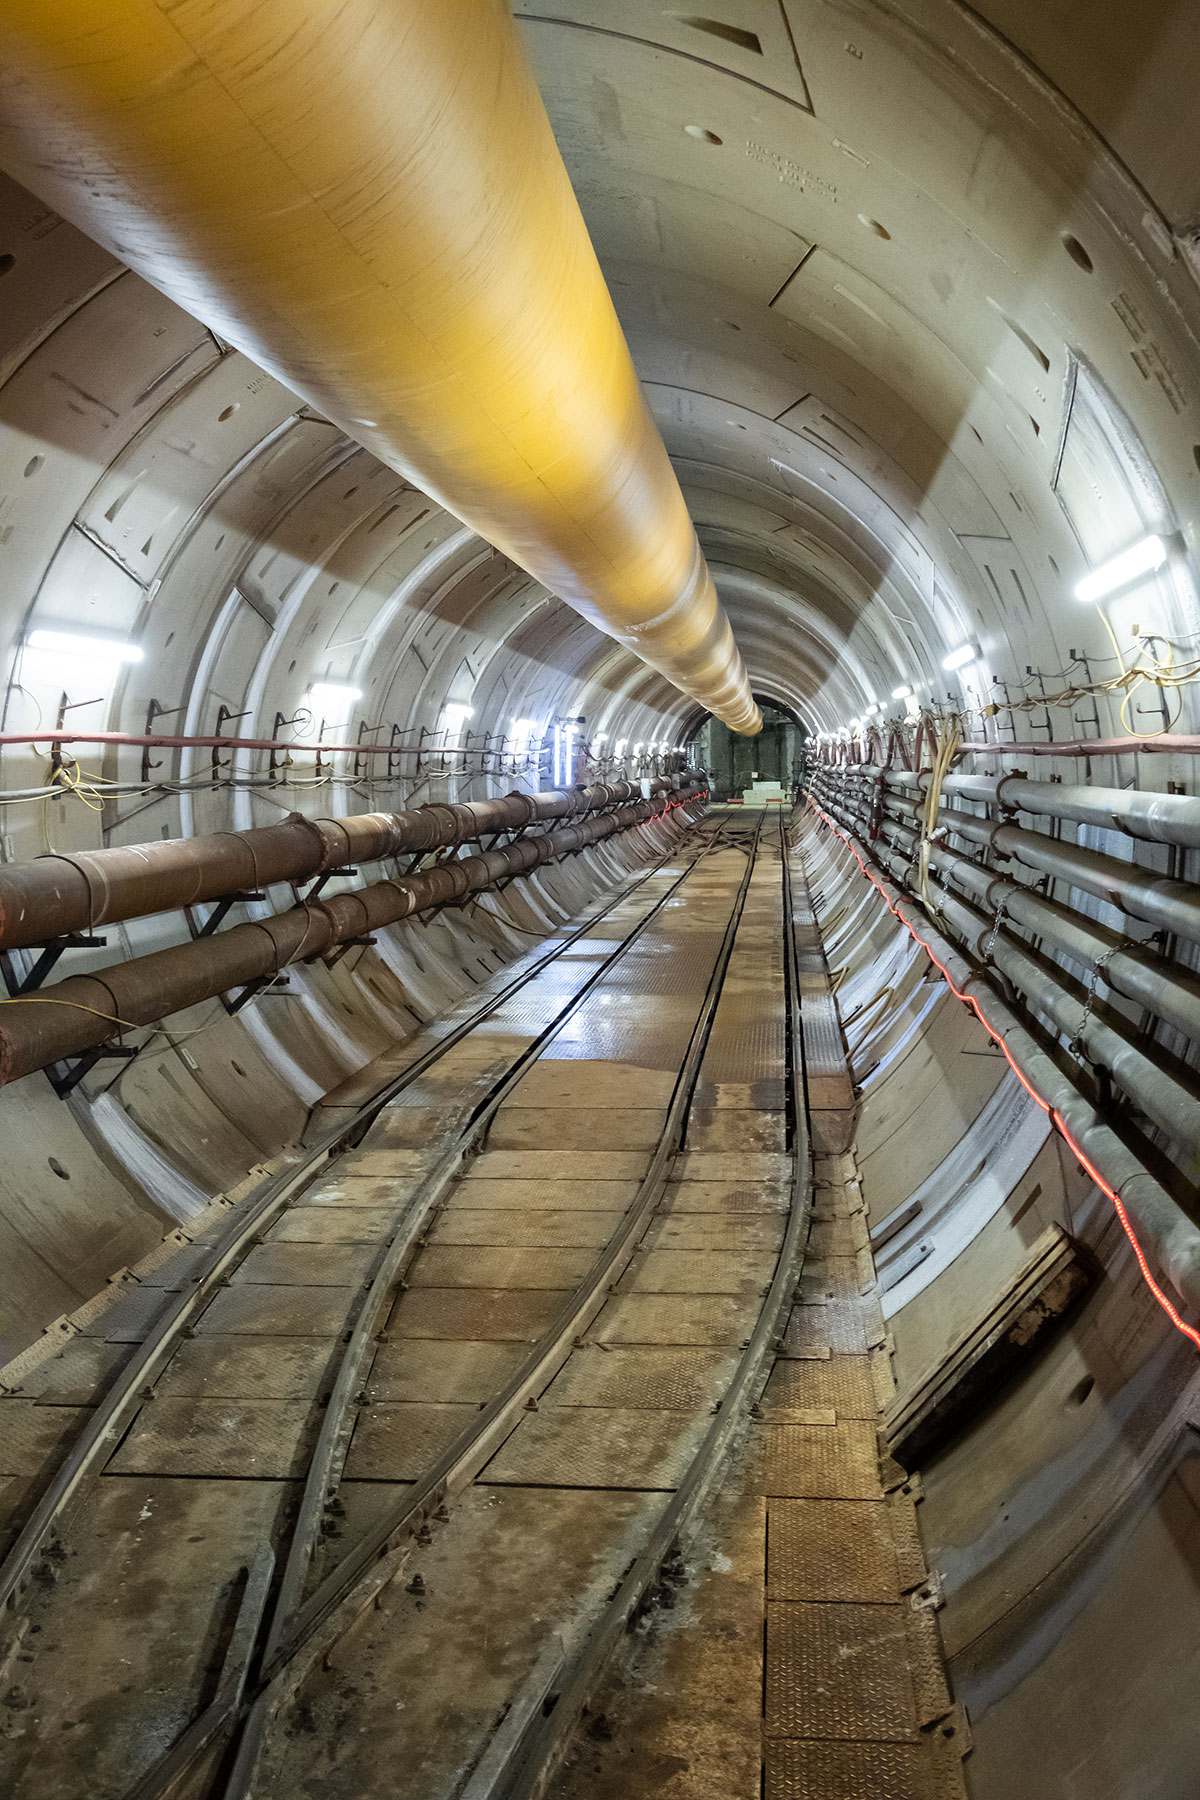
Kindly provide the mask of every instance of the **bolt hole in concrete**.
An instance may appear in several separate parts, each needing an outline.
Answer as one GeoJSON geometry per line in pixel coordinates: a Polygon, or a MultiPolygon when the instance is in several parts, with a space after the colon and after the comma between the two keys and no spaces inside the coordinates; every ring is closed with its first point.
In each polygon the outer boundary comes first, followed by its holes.
{"type": "Polygon", "coordinates": [[[860,213],[857,216],[860,223],[877,236],[882,239],[890,241],[892,233],[880,222],[868,215],[860,213]]]}
{"type": "Polygon", "coordinates": [[[218,422],[224,422],[231,418],[240,408],[240,403],[232,403],[223,409],[218,415],[218,422]]]}
{"type": "Polygon", "coordinates": [[[720,136],[708,129],[694,124],[689,124],[684,127],[685,132],[699,141],[713,145],[720,145],[724,142],[720,136]]]}
{"type": "Polygon", "coordinates": [[[0,278],[7,274],[15,265],[15,256],[10,253],[0,254],[0,278]]]}
{"type": "Polygon", "coordinates": [[[30,478],[40,470],[44,463],[44,457],[39,454],[32,457],[25,466],[23,472],[26,479],[30,478]]]}
{"type": "Polygon", "coordinates": [[[1073,261],[1085,272],[1092,273],[1094,268],[1092,260],[1084,246],[1071,233],[1063,232],[1061,236],[1061,241],[1064,248],[1073,261]]]}
{"type": "Polygon", "coordinates": [[[1078,1408],[1084,1404],[1092,1392],[1095,1386],[1095,1381],[1093,1377],[1089,1376],[1082,1379],[1071,1391],[1069,1398],[1069,1405],[1078,1408]]]}
{"type": "Polygon", "coordinates": [[[48,1157],[48,1164],[50,1168],[56,1176],[63,1180],[70,1180],[70,1176],[69,1172],[54,1156],[48,1157]]]}
{"type": "Polygon", "coordinates": [[[1198,444],[1193,446],[1193,457],[1199,471],[1200,469],[1200,444],[1198,444]]]}

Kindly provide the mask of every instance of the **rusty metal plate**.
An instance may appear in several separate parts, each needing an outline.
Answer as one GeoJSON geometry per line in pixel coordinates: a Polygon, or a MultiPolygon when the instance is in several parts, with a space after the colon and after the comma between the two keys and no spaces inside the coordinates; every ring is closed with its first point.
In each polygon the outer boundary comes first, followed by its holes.
{"type": "Polygon", "coordinates": [[[485,1152],[467,1162],[463,1170],[463,1180],[501,1179],[527,1182],[540,1181],[604,1182],[614,1180],[640,1182],[648,1165],[648,1155],[639,1151],[616,1151],[498,1150],[485,1152]]]}
{"type": "Polygon", "coordinates": [[[869,1348],[861,1301],[845,1300],[795,1306],[790,1317],[785,1336],[784,1355],[790,1355],[811,1347],[826,1345],[837,1354],[863,1354],[869,1348]]]}
{"type": "Polygon", "coordinates": [[[177,1299],[172,1291],[126,1282],[113,1285],[114,1301],[81,1326],[80,1335],[123,1343],[136,1343],[144,1340],[162,1315],[177,1299]]]}
{"type": "Polygon", "coordinates": [[[863,1284],[858,1259],[854,1257],[806,1257],[799,1278],[798,1293],[805,1301],[820,1301],[830,1299],[854,1299],[859,1298],[863,1284]]]}
{"type": "Polygon", "coordinates": [[[375,1357],[365,1389],[373,1399],[412,1402],[455,1402],[479,1405],[501,1390],[529,1355],[525,1344],[490,1340],[405,1339],[381,1345],[375,1357]]]}
{"type": "Polygon", "coordinates": [[[339,1161],[339,1169],[344,1178],[366,1177],[383,1178],[414,1185],[438,1165],[445,1153],[439,1146],[425,1149],[401,1148],[364,1148],[346,1153],[339,1161]]]}
{"type": "Polygon", "coordinates": [[[848,1153],[855,1140],[856,1126],[856,1111],[848,1105],[845,1110],[812,1110],[810,1116],[810,1135],[814,1150],[822,1155],[840,1155],[848,1153]]]}
{"type": "Polygon", "coordinates": [[[434,1244],[523,1248],[599,1248],[609,1241],[624,1218],[623,1210],[603,1211],[502,1210],[497,1208],[476,1211],[458,1207],[442,1213],[429,1237],[434,1244]]]}
{"type": "Polygon", "coordinates": [[[530,1107],[539,1109],[599,1106],[606,1108],[667,1108],[675,1082],[674,1073],[630,1064],[615,1064],[606,1060],[570,1059],[539,1059],[524,1076],[506,1103],[506,1108],[530,1107]]]}
{"type": "Polygon", "coordinates": [[[478,1415],[478,1406],[468,1403],[401,1403],[379,1403],[362,1409],[356,1423],[345,1466],[347,1480],[416,1480],[478,1415]]]}
{"type": "Polygon", "coordinates": [[[516,1342],[535,1342],[544,1335],[570,1296],[570,1290],[558,1291],[459,1289],[418,1289],[400,1296],[387,1327],[390,1335],[399,1338],[476,1339],[497,1339],[516,1342]]]}
{"type": "Polygon", "coordinates": [[[768,1508],[767,1583],[768,1599],[780,1601],[900,1603],[900,1590],[888,1506],[879,1500],[774,1499],[768,1508]]]}
{"type": "Polygon", "coordinates": [[[867,1234],[864,1214],[853,1218],[813,1219],[807,1248],[812,1256],[820,1258],[854,1258],[867,1244],[867,1234]]]}
{"type": "Polygon", "coordinates": [[[33,1398],[46,1405],[92,1405],[105,1393],[133,1352],[133,1346],[119,1343],[110,1344],[101,1340],[76,1337],[67,1342],[59,1352],[26,1372],[15,1391],[23,1398],[33,1398]]]}
{"type": "Polygon", "coordinates": [[[251,1251],[231,1277],[231,1285],[254,1284],[277,1286],[326,1287],[345,1287],[365,1284],[380,1256],[380,1247],[375,1243],[277,1242],[258,1246],[251,1251]]]}
{"type": "Polygon", "coordinates": [[[287,1215],[312,1208],[347,1209],[389,1207],[393,1214],[399,1211],[411,1195],[413,1184],[409,1181],[377,1176],[372,1177],[347,1175],[339,1163],[339,1172],[304,1190],[293,1203],[287,1215]]]}
{"type": "Polygon", "coordinates": [[[756,1251],[714,1251],[654,1249],[637,1253],[618,1286],[619,1293],[701,1294],[759,1294],[772,1277],[776,1260],[775,1253],[756,1251]]]}
{"type": "Polygon", "coordinates": [[[879,1415],[869,1357],[840,1355],[817,1361],[777,1360],[765,1390],[762,1404],[773,1419],[788,1411],[831,1406],[840,1417],[877,1422],[879,1415]]]}
{"type": "Polygon", "coordinates": [[[687,1417],[679,1412],[588,1407],[556,1407],[526,1416],[479,1477],[482,1482],[495,1484],[616,1489],[667,1490],[677,1486],[711,1421],[687,1417]]]}
{"type": "Polygon", "coordinates": [[[931,1784],[931,1770],[927,1753],[922,1746],[899,1743],[873,1744],[775,1740],[767,1744],[764,1800],[940,1800],[942,1788],[931,1784]]]}
{"type": "Polygon", "coordinates": [[[267,1234],[267,1243],[307,1243],[338,1244],[377,1243],[392,1233],[399,1217],[399,1209],[391,1207],[325,1207],[313,1205],[291,1208],[267,1234]]]}
{"type": "Polygon", "coordinates": [[[639,1294],[609,1299],[587,1335],[598,1342],[694,1345],[740,1344],[751,1329],[760,1304],[758,1296],[712,1295],[667,1295],[639,1294]]]}
{"type": "Polygon", "coordinates": [[[186,1340],[179,1345],[155,1388],[156,1398],[235,1398],[285,1400],[312,1398],[329,1391],[342,1341],[335,1337],[274,1337],[261,1339],[213,1335],[186,1340]]]}
{"type": "Polygon", "coordinates": [[[481,1246],[433,1245],[423,1251],[407,1277],[410,1287],[463,1288],[561,1289],[577,1287],[593,1264],[595,1254],[585,1249],[530,1249],[481,1246]]]}
{"type": "Polygon", "coordinates": [[[910,1741],[916,1738],[916,1721],[903,1608],[891,1605],[772,1602],[767,1607],[765,1650],[765,1731],[769,1737],[910,1741]]]}
{"type": "Polygon", "coordinates": [[[597,1105],[584,1108],[536,1108],[527,1106],[500,1110],[489,1129],[487,1140],[489,1150],[521,1149],[588,1150],[601,1135],[608,1151],[653,1150],[657,1145],[665,1120],[664,1112],[644,1107],[634,1110],[607,1108],[597,1105]]]}
{"type": "Polygon", "coordinates": [[[920,1535],[915,1502],[912,1497],[899,1490],[887,1497],[901,1588],[905,1591],[919,1586],[926,1578],[927,1566],[920,1535]]]}
{"type": "Polygon", "coordinates": [[[766,1425],[762,1431],[758,1466],[760,1491],[772,1497],[875,1500],[881,1496],[876,1429],[869,1421],[842,1420],[833,1428],[795,1424],[766,1425]]]}
{"type": "Polygon", "coordinates": [[[114,1473],[123,1474],[251,1479],[286,1479],[303,1475],[319,1425],[321,1415],[310,1401],[167,1398],[153,1400],[142,1407],[128,1434],[107,1468],[114,1473]]]}
{"type": "Polygon", "coordinates": [[[792,1174],[791,1158],[782,1154],[766,1152],[715,1152],[693,1151],[684,1153],[676,1160],[672,1173],[672,1182],[716,1182],[742,1185],[759,1182],[777,1187],[784,1186],[790,1182],[792,1174]]]}
{"type": "Polygon", "coordinates": [[[777,1255],[786,1227],[786,1220],[777,1214],[729,1213],[673,1213],[655,1219],[645,1238],[647,1248],[657,1250],[758,1251],[777,1255]]]}
{"type": "Polygon", "coordinates": [[[0,1476],[36,1476],[56,1466],[91,1415],[91,1408],[62,1405],[41,1405],[31,1399],[11,1397],[0,1399],[0,1476]]]}
{"type": "Polygon", "coordinates": [[[473,1179],[468,1183],[457,1184],[447,1199],[445,1212],[491,1208],[513,1211],[561,1210],[565,1209],[626,1211],[638,1191],[638,1182],[630,1180],[562,1181],[506,1179],[473,1179]]]}
{"type": "Polygon", "coordinates": [[[217,1294],[196,1324],[197,1333],[266,1334],[281,1336],[331,1337],[345,1329],[362,1297],[361,1288],[288,1287],[243,1285],[233,1286],[217,1294]]]}
{"type": "Polygon", "coordinates": [[[952,1705],[946,1681],[939,1629],[936,1613],[932,1606],[908,1606],[903,1609],[907,1641],[907,1657],[914,1693],[917,1721],[920,1726],[925,1727],[944,1717],[952,1705]]]}
{"type": "Polygon", "coordinates": [[[690,1151],[720,1153],[734,1151],[781,1153],[785,1152],[786,1122],[783,1112],[760,1109],[746,1110],[706,1107],[692,1109],[687,1128],[687,1146],[690,1151]]]}
{"type": "Polygon", "coordinates": [[[541,1406],[642,1408],[691,1412],[706,1408],[723,1393],[737,1365],[738,1351],[732,1350],[647,1346],[623,1347],[590,1345],[575,1351],[542,1398],[541,1406]]]}
{"type": "Polygon", "coordinates": [[[790,1187],[784,1184],[694,1180],[668,1183],[658,1210],[660,1214],[675,1213],[743,1213],[766,1212],[786,1213],[790,1207],[790,1187]]]}

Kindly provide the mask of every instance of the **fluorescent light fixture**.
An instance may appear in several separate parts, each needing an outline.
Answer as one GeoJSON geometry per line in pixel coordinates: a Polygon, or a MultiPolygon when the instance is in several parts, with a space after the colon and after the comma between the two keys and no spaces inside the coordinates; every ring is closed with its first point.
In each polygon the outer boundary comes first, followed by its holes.
{"type": "Polygon", "coordinates": [[[629,740],[623,738],[617,740],[614,747],[614,759],[620,760],[623,756],[629,740]]]}
{"type": "Polygon", "coordinates": [[[898,701],[906,700],[912,697],[913,690],[908,685],[900,685],[892,690],[892,699],[898,701]]]}
{"type": "Polygon", "coordinates": [[[100,661],[135,663],[143,659],[144,651],[137,645],[112,639],[96,638],[40,628],[30,632],[26,642],[30,648],[72,655],[85,655],[100,661]]]}
{"type": "Polygon", "coordinates": [[[351,704],[362,697],[360,689],[349,685],[325,682],[317,682],[312,684],[309,690],[309,697],[320,704],[331,706],[351,704]]]}
{"type": "Polygon", "coordinates": [[[595,747],[598,751],[607,741],[607,733],[601,732],[596,735],[594,742],[595,747]]]}
{"type": "Polygon", "coordinates": [[[1152,533],[1085,576],[1076,586],[1076,597],[1083,602],[1097,602],[1133,581],[1136,577],[1154,572],[1166,562],[1170,553],[1170,544],[1160,536],[1152,533]]]}
{"type": "Polygon", "coordinates": [[[864,717],[868,718],[877,714],[880,709],[878,703],[873,703],[865,709],[864,717]]]}
{"type": "Polygon", "coordinates": [[[976,660],[979,654],[979,647],[971,642],[960,646],[943,658],[942,667],[946,670],[952,672],[964,668],[976,660]]]}
{"type": "Polygon", "coordinates": [[[860,728],[862,721],[860,718],[850,720],[847,728],[851,733],[855,732],[860,728]]]}

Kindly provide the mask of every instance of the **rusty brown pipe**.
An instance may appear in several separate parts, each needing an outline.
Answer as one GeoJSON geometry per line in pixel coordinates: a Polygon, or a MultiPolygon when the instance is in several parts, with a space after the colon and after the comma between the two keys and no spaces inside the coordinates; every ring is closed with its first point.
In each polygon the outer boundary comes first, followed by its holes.
{"type": "Polygon", "coordinates": [[[665,813],[669,806],[696,797],[692,785],[545,833],[412,874],[292,907],[277,915],[50,985],[37,994],[0,1004],[0,1085],[106,1042],[127,1026],[144,1026],[227,991],[271,978],[290,963],[313,960],[341,944],[430,909],[453,902],[665,813]]]}
{"type": "MultiPolygon", "coordinates": [[[[121,920],[259,890],[281,881],[304,882],[336,868],[457,845],[467,840],[553,818],[585,814],[609,807],[639,791],[631,784],[622,782],[579,790],[553,791],[458,804],[436,803],[408,811],[311,820],[294,813],[269,827],[42,857],[30,863],[0,865],[0,948],[19,949],[121,920]]],[[[690,777],[679,777],[675,784],[658,777],[668,785],[685,788],[690,777]]]]}

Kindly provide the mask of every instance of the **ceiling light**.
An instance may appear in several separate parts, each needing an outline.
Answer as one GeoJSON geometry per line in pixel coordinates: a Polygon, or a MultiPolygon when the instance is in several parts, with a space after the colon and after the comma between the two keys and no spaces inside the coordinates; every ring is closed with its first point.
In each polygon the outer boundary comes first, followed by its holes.
{"type": "Polygon", "coordinates": [[[864,716],[868,718],[877,714],[880,709],[878,703],[873,703],[865,709],[864,716]]]}
{"type": "Polygon", "coordinates": [[[942,667],[946,670],[952,672],[963,668],[975,661],[979,654],[979,648],[976,644],[967,643],[960,646],[948,654],[943,660],[942,667]]]}
{"type": "Polygon", "coordinates": [[[1159,535],[1153,534],[1146,537],[1088,574],[1077,585],[1075,591],[1077,599],[1086,602],[1096,602],[1123,587],[1139,576],[1154,572],[1164,564],[1170,554],[1171,544],[1159,535]]]}
{"type": "Polygon", "coordinates": [[[101,661],[136,662],[143,660],[144,652],[139,646],[126,642],[38,628],[30,632],[26,642],[30,648],[74,655],[86,655],[101,661]]]}
{"type": "Polygon", "coordinates": [[[913,692],[912,688],[906,685],[900,685],[892,690],[892,699],[898,701],[905,700],[912,697],[913,692]]]}
{"type": "Polygon", "coordinates": [[[309,698],[322,704],[335,705],[354,702],[362,697],[360,689],[349,685],[325,682],[316,682],[310,687],[309,698]]]}
{"type": "Polygon", "coordinates": [[[595,736],[594,743],[597,750],[607,741],[607,733],[601,732],[595,736]]]}
{"type": "Polygon", "coordinates": [[[441,729],[457,733],[466,721],[474,716],[474,707],[463,703],[448,702],[444,706],[442,715],[441,729]]]}

